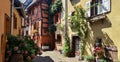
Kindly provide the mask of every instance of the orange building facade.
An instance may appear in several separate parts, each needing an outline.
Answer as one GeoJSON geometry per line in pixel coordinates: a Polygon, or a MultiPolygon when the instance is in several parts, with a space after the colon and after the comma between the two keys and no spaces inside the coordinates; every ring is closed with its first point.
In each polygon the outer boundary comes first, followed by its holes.
{"type": "Polygon", "coordinates": [[[10,16],[11,10],[10,12],[11,7],[11,3],[10,0],[3,0],[5,1],[0,1],[0,62],[5,62],[5,53],[7,38],[7,34],[12,33],[11,34],[13,35],[17,35],[20,34],[21,28],[21,15],[19,14],[23,13],[22,14],[24,13],[20,12],[15,8],[14,9],[13,15],[14,13],[13,20],[13,27],[12,28],[13,32],[11,33],[10,30],[11,32],[11,25],[10,16]]]}

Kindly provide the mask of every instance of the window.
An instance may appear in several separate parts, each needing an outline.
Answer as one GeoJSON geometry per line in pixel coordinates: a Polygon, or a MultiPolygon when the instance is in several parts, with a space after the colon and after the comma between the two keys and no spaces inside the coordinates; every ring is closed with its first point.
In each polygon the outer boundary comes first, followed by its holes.
{"type": "MultiPolygon", "coordinates": [[[[96,16],[98,11],[97,7],[98,1],[96,0],[92,0],[91,4],[90,2],[91,6],[90,10],[91,14],[89,15],[93,16],[96,16]]],[[[99,1],[100,1],[101,0],[99,0],[99,1]]]]}
{"type": "Polygon", "coordinates": [[[48,28],[44,28],[44,33],[47,33],[49,31],[48,28]]]}
{"type": "Polygon", "coordinates": [[[56,42],[60,44],[62,43],[61,40],[61,35],[59,34],[57,34],[57,38],[56,42]]]}
{"type": "Polygon", "coordinates": [[[14,14],[14,23],[13,26],[14,24],[14,29],[17,29],[17,18],[14,14]]]}
{"type": "Polygon", "coordinates": [[[72,4],[73,5],[78,3],[82,0],[70,0],[72,4]]]}
{"type": "Polygon", "coordinates": [[[35,8],[31,9],[31,15],[34,15],[34,9],[35,8]]]}
{"type": "Polygon", "coordinates": [[[110,8],[111,10],[110,5],[110,0],[94,0],[86,2],[86,6],[87,8],[86,13],[87,17],[93,17],[98,15],[103,14],[110,12],[110,8]]]}
{"type": "Polygon", "coordinates": [[[34,29],[37,29],[36,24],[35,22],[34,27],[34,29]]]}
{"type": "Polygon", "coordinates": [[[38,9],[36,7],[34,10],[34,14],[35,14],[37,18],[38,15],[38,9]]]}
{"type": "Polygon", "coordinates": [[[28,35],[28,31],[26,31],[26,35],[28,35]]]}
{"type": "Polygon", "coordinates": [[[10,19],[8,15],[6,13],[5,15],[5,34],[9,34],[11,29],[9,28],[11,28],[10,26],[11,22],[10,24],[10,19]]]}
{"type": "Polygon", "coordinates": [[[48,35],[49,33],[49,29],[45,27],[43,28],[42,29],[42,35],[48,35]]]}
{"type": "Polygon", "coordinates": [[[55,23],[59,22],[58,21],[58,15],[59,14],[55,15],[55,23]]]}

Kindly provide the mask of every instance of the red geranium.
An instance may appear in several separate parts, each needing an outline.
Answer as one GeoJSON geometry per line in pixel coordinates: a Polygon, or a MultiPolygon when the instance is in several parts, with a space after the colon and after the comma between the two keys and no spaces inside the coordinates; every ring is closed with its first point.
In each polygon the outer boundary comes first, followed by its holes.
{"type": "Polygon", "coordinates": [[[95,50],[95,52],[98,57],[98,58],[102,58],[104,55],[104,51],[102,47],[96,47],[95,50]]]}

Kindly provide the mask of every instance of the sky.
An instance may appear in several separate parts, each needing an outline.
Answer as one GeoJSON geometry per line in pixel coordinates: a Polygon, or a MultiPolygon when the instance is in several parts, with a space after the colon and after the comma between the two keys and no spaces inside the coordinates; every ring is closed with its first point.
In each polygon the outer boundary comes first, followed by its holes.
{"type": "Polygon", "coordinates": [[[27,0],[18,0],[21,1],[23,3],[27,0]]]}

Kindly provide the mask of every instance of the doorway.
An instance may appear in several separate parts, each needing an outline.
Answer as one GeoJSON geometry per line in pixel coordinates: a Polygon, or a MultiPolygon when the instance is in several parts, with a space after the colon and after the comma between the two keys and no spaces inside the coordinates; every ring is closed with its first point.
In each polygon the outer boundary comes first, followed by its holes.
{"type": "Polygon", "coordinates": [[[75,57],[76,56],[76,52],[79,51],[79,42],[80,44],[79,40],[80,40],[79,36],[72,36],[72,56],[75,57]]]}

